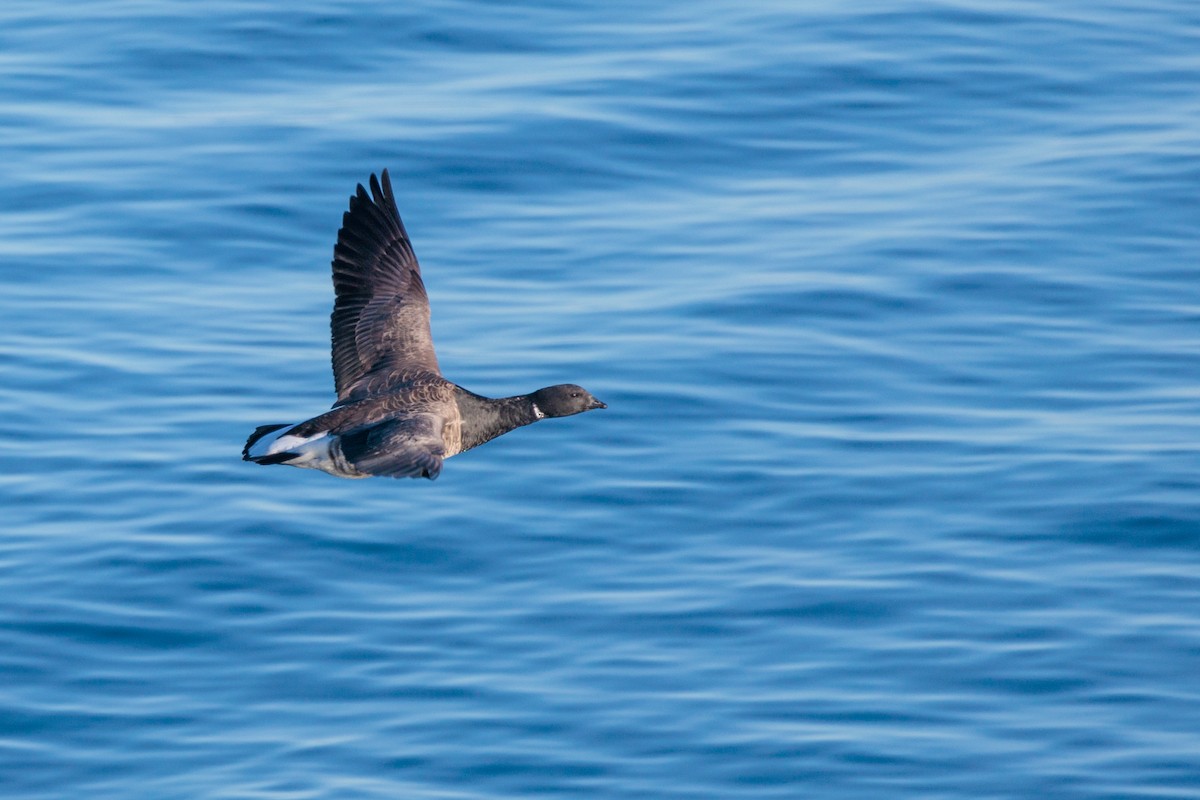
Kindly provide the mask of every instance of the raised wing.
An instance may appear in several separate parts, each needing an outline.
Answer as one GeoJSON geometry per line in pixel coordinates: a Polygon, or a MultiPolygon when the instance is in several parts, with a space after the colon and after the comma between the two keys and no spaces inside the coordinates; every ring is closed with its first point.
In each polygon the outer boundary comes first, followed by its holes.
{"type": "Polygon", "coordinates": [[[419,412],[399,416],[361,430],[342,435],[339,440],[343,455],[358,471],[372,475],[435,479],[441,472],[445,451],[442,435],[443,419],[436,414],[419,412]]]}
{"type": "Polygon", "coordinates": [[[382,185],[373,173],[370,178],[371,196],[360,183],[350,200],[334,251],[332,270],[336,299],[331,319],[333,372],[339,405],[361,399],[417,374],[440,374],[430,332],[428,299],[420,274],[420,269],[398,211],[387,170],[382,171],[382,185]]]}

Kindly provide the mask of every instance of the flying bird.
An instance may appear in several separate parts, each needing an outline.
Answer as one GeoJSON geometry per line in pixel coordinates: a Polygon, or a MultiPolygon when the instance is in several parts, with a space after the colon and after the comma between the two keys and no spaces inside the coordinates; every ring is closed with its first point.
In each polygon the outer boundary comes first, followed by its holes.
{"type": "Polygon", "coordinates": [[[445,460],[513,430],[549,417],[564,417],[607,406],[581,387],[570,383],[546,387],[526,395],[498,398],[480,396],[442,377],[430,333],[430,308],[417,259],[398,211],[388,172],[384,170],[380,179],[370,175],[370,195],[360,183],[342,219],[332,263],[335,303],[331,318],[333,375],[337,399],[331,410],[300,423],[261,425],[248,437],[242,459],[264,465],[279,464],[316,469],[344,478],[379,476],[436,479],[445,460]]]}

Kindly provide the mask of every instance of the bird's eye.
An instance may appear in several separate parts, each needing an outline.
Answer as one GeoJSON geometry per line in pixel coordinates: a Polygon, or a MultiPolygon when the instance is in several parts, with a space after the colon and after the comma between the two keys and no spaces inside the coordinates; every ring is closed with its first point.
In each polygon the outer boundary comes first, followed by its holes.
{"type": "Polygon", "coordinates": [[[581,397],[580,393],[576,392],[572,392],[574,393],[571,393],[571,397],[576,398],[581,397]]]}

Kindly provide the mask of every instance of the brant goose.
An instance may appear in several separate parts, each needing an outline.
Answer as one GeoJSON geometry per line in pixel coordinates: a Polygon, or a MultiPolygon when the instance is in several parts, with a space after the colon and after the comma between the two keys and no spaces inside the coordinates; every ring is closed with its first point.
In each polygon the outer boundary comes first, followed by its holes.
{"type": "Polygon", "coordinates": [[[561,417],[607,407],[583,388],[570,384],[545,387],[527,395],[493,399],[475,394],[441,377],[430,332],[430,308],[420,269],[396,205],[388,173],[384,169],[381,181],[370,176],[370,197],[360,183],[344,215],[332,263],[336,299],[332,316],[332,362],[337,400],[330,411],[298,424],[261,425],[248,437],[242,459],[264,465],[279,464],[318,469],[339,477],[358,478],[373,476],[437,478],[444,460],[510,431],[548,417],[561,417]]]}

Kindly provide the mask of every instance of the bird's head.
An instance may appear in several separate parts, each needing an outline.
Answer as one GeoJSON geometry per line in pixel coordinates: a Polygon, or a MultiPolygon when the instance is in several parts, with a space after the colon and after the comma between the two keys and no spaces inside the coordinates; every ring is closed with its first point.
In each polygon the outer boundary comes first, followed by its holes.
{"type": "Polygon", "coordinates": [[[560,417],[572,415],[595,409],[607,408],[606,404],[598,400],[586,390],[575,384],[562,384],[539,389],[530,396],[538,409],[547,417],[560,417]]]}

